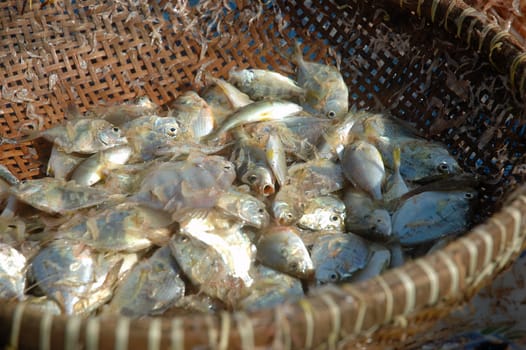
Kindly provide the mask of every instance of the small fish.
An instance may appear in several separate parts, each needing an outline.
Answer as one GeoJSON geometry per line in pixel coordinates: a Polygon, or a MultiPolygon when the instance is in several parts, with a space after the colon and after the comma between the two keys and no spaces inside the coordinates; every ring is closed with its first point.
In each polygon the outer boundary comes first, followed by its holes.
{"type": "Polygon", "coordinates": [[[268,141],[266,147],[266,157],[267,161],[270,166],[277,181],[280,186],[283,186],[288,176],[287,171],[286,157],[284,148],[280,138],[275,132],[271,132],[269,136],[268,141]]]}
{"type": "Polygon", "coordinates": [[[24,296],[26,277],[25,271],[27,262],[25,256],[16,249],[5,243],[0,243],[0,298],[5,299],[10,299],[15,298],[19,300],[23,300],[24,296]]]}
{"type": "Polygon", "coordinates": [[[220,127],[210,134],[203,138],[204,141],[217,139],[218,138],[228,131],[238,126],[256,122],[275,120],[280,120],[293,115],[301,111],[302,107],[292,102],[264,100],[252,103],[241,108],[229,117],[220,127]]]}
{"type": "Polygon", "coordinates": [[[284,273],[275,270],[260,264],[254,268],[253,274],[255,281],[251,288],[249,295],[240,301],[238,308],[250,311],[273,307],[286,301],[296,300],[304,296],[301,280],[284,273]]]}
{"type": "Polygon", "coordinates": [[[341,161],[344,175],[356,186],[360,188],[370,195],[375,200],[382,200],[382,188],[385,178],[385,169],[381,154],[374,145],[362,140],[355,140],[345,147],[341,161]]]}
{"type": "Polygon", "coordinates": [[[299,220],[297,224],[301,228],[318,231],[330,231],[343,232],[345,229],[346,207],[342,200],[332,195],[327,195],[314,198],[308,201],[305,208],[302,216],[299,220]]]}
{"type": "Polygon", "coordinates": [[[335,233],[320,236],[313,246],[311,252],[312,259],[315,269],[315,277],[318,284],[343,282],[347,281],[356,273],[366,267],[370,257],[369,242],[358,236],[351,233],[335,233]]]}
{"type": "Polygon", "coordinates": [[[181,272],[179,267],[173,256],[170,248],[167,245],[160,248],[150,257],[135,265],[116,289],[109,306],[110,311],[117,312],[125,316],[136,317],[161,314],[177,302],[185,294],[185,284],[180,276],[181,272]]]}
{"type": "Polygon", "coordinates": [[[127,145],[122,145],[99,152],[81,161],[72,172],[70,179],[77,183],[78,185],[87,186],[91,186],[102,180],[106,176],[107,172],[112,170],[121,165],[126,164],[132,155],[132,149],[127,145]]]}
{"type": "Polygon", "coordinates": [[[288,184],[280,188],[273,200],[271,207],[273,216],[280,225],[291,225],[297,222],[302,217],[307,199],[301,188],[294,185],[288,184]]]}
{"type": "Polygon", "coordinates": [[[317,145],[320,157],[326,159],[332,160],[334,161],[342,158],[342,156],[345,146],[351,142],[353,134],[350,131],[358,118],[360,118],[356,111],[352,110],[345,115],[342,120],[322,130],[322,136],[317,145]]]}
{"type": "Polygon", "coordinates": [[[397,238],[402,246],[413,246],[422,243],[433,241],[446,236],[463,232],[469,227],[473,203],[477,196],[477,191],[462,182],[456,183],[452,180],[432,183],[433,190],[423,186],[414,191],[408,193],[400,199],[400,204],[392,216],[393,236],[397,238]],[[446,188],[450,184],[453,188],[446,188]]]}
{"type": "Polygon", "coordinates": [[[274,226],[269,228],[261,234],[257,244],[257,260],[262,264],[282,272],[301,279],[309,279],[313,274],[314,270],[313,263],[305,246],[299,235],[299,231],[295,228],[291,226],[274,226]]]}
{"type": "Polygon", "coordinates": [[[58,228],[57,237],[77,242],[81,242],[99,251],[105,251],[114,252],[118,251],[135,252],[150,248],[153,244],[162,245],[167,243],[172,233],[170,226],[173,222],[170,215],[160,210],[154,209],[135,203],[128,202],[97,212],[92,216],[87,217],[78,224],[72,226],[68,223],[58,228]]]}
{"type": "Polygon", "coordinates": [[[270,216],[266,209],[265,203],[248,193],[231,189],[219,195],[216,205],[216,207],[224,211],[227,215],[239,220],[244,224],[260,229],[267,226],[270,221],[270,216]]]}
{"type": "Polygon", "coordinates": [[[123,126],[130,146],[133,152],[129,162],[138,162],[150,160],[154,158],[158,149],[182,138],[183,133],[182,128],[178,120],[172,116],[167,116],[161,117],[157,115],[147,115],[133,120],[123,126]]]}
{"type": "Polygon", "coordinates": [[[105,120],[99,119],[86,119],[78,119],[67,121],[63,124],[52,127],[43,131],[37,131],[19,140],[20,142],[24,142],[42,137],[47,140],[54,143],[67,153],[72,153],[91,154],[120,145],[126,144],[128,141],[119,128],[105,120]]]}
{"type": "Polygon", "coordinates": [[[198,143],[202,138],[211,133],[214,128],[215,121],[213,113],[207,102],[203,99],[194,91],[187,91],[175,99],[170,105],[173,115],[181,125],[182,129],[186,131],[185,138],[188,138],[198,143]]]}
{"type": "Polygon", "coordinates": [[[120,264],[113,265],[101,255],[96,253],[87,246],[66,241],[55,241],[41,250],[33,259],[30,266],[30,275],[40,290],[51,299],[57,302],[66,315],[86,314],[107,302],[111,298],[114,284],[117,278],[116,272],[120,269],[120,264]]]}
{"type": "Polygon", "coordinates": [[[219,234],[208,232],[194,232],[190,225],[185,225],[184,232],[177,233],[170,241],[169,246],[180,267],[195,286],[208,295],[219,299],[229,306],[237,304],[239,300],[247,295],[249,289],[253,282],[253,278],[249,274],[253,252],[248,238],[236,235],[235,239],[240,239],[241,247],[246,246],[243,251],[239,245],[234,245],[219,234]]]}
{"type": "Polygon", "coordinates": [[[304,89],[299,86],[295,81],[279,73],[267,70],[257,69],[248,69],[236,70],[232,69],[229,73],[229,81],[238,87],[242,91],[250,96],[254,100],[269,99],[267,98],[290,100],[296,100],[305,94],[304,89]]]}
{"type": "Polygon", "coordinates": [[[344,177],[341,165],[326,159],[316,159],[301,163],[297,163],[289,167],[288,174],[291,184],[299,188],[307,198],[312,198],[329,194],[340,190],[344,188],[344,177]]]}
{"type": "Polygon", "coordinates": [[[341,74],[336,67],[313,62],[305,61],[299,43],[297,43],[294,58],[294,62],[297,66],[297,80],[300,86],[306,90],[304,99],[306,105],[326,116],[331,119],[341,119],[348,111],[348,101],[349,95],[348,88],[341,74]]]}
{"type": "Polygon", "coordinates": [[[116,199],[121,195],[111,195],[106,191],[86,186],[80,186],[73,182],[68,182],[48,177],[45,178],[26,180],[10,188],[11,193],[19,200],[26,203],[35,208],[50,214],[65,214],[72,213],[80,209],[96,206],[104,202],[116,199]]]}
{"type": "Polygon", "coordinates": [[[189,294],[182,297],[177,301],[173,307],[163,314],[164,317],[180,316],[182,315],[199,313],[204,314],[215,314],[226,309],[226,305],[218,299],[209,296],[203,293],[199,293],[197,294],[189,294]]]}
{"type": "Polygon", "coordinates": [[[349,187],[346,191],[344,197],[344,202],[346,206],[347,217],[345,223],[346,229],[350,231],[364,236],[368,238],[378,238],[384,240],[389,240],[392,235],[392,222],[390,213],[377,202],[375,202],[365,193],[355,188],[349,187]]]}
{"type": "Polygon", "coordinates": [[[248,137],[241,133],[237,133],[238,139],[236,144],[232,152],[231,159],[236,166],[237,177],[239,181],[250,186],[252,190],[264,196],[269,196],[275,193],[275,178],[267,160],[265,151],[252,142],[248,137]]]}
{"type": "Polygon", "coordinates": [[[221,156],[208,156],[192,154],[186,160],[175,162],[163,162],[156,164],[145,173],[138,192],[132,198],[155,208],[161,208],[171,213],[183,208],[210,208],[214,206],[220,194],[230,188],[236,177],[234,165],[221,156]]]}

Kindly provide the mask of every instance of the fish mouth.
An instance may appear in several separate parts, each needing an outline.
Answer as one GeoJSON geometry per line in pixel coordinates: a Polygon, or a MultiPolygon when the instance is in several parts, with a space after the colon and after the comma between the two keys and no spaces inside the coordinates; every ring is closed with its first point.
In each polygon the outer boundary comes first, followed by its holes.
{"type": "Polygon", "coordinates": [[[269,196],[275,193],[275,190],[274,185],[270,184],[264,184],[261,188],[261,194],[263,194],[265,196],[269,196]]]}

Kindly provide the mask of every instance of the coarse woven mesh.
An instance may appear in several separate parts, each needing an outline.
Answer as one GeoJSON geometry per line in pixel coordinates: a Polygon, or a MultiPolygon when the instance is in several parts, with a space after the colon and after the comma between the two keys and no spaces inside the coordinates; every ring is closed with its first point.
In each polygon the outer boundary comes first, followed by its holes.
{"type": "MultiPolygon", "coordinates": [[[[338,65],[350,89],[350,102],[355,108],[386,112],[414,124],[428,138],[444,142],[463,168],[481,176],[481,202],[477,223],[510,205],[503,199],[525,181],[525,121],[526,54],[514,38],[461,1],[418,0],[350,1],[201,1],[198,5],[179,0],[56,1],[41,8],[34,2],[32,8],[22,6],[23,1],[8,0],[0,3],[0,137],[16,138],[24,128],[42,129],[61,122],[67,105],[74,104],[83,112],[95,106],[118,104],[145,95],[160,105],[167,104],[185,90],[203,88],[203,71],[225,78],[233,67],[266,67],[292,76],[295,71],[290,59],[295,40],[301,42],[306,59],[338,65]]],[[[417,344],[416,337],[438,319],[463,302],[513,260],[523,244],[522,236],[509,234],[516,240],[508,242],[501,238],[503,249],[485,251],[485,276],[461,284],[462,289],[431,305],[421,305],[397,318],[396,307],[392,318],[372,322],[367,333],[334,332],[335,322],[333,311],[317,299],[311,302],[321,310],[314,320],[317,328],[311,339],[290,329],[274,329],[286,321],[295,320],[295,316],[272,311],[260,312],[253,317],[274,330],[254,336],[255,345],[287,340],[296,345],[335,343],[375,348],[386,345],[417,344]],[[504,249],[509,244],[519,245],[509,252],[504,249]]],[[[48,143],[38,140],[16,145],[0,144],[0,161],[22,180],[42,176],[50,148],[48,143]]],[[[200,344],[199,330],[206,327],[197,321],[200,326],[187,327],[186,345],[200,344]]],[[[379,285],[365,282],[356,287],[364,294],[379,285]]],[[[439,275],[450,267],[428,261],[439,275]]],[[[455,250],[444,250],[455,262],[464,261],[465,256],[454,256],[455,250]]],[[[362,324],[378,319],[365,313],[362,324]]],[[[303,315],[298,324],[308,327],[309,320],[303,315]]],[[[203,322],[212,327],[223,324],[216,320],[203,322]]],[[[396,298],[398,287],[388,284],[396,298]]],[[[54,336],[64,335],[56,325],[54,336]]],[[[239,342],[247,341],[243,336],[233,337],[239,342]]],[[[343,318],[340,327],[348,327],[343,318]]],[[[4,335],[12,329],[5,326],[4,335]]]]}

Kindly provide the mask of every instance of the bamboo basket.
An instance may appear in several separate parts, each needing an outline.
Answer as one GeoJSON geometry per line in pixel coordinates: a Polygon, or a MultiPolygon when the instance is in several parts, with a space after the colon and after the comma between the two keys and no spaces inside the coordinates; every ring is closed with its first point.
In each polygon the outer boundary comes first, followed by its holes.
{"type": "MultiPolygon", "coordinates": [[[[474,229],[439,251],[365,282],[321,288],[300,301],[261,311],[133,319],[115,316],[79,317],[54,316],[34,310],[22,302],[2,301],[0,308],[0,345],[12,349],[165,349],[346,348],[369,349],[410,348],[434,337],[427,332],[438,320],[466,302],[512,262],[525,245],[526,192],[522,186],[526,172],[525,137],[526,53],[512,36],[461,0],[305,1],[210,1],[189,7],[186,1],[96,0],[57,1],[52,5],[22,9],[22,1],[9,0],[0,2],[0,136],[14,138],[22,127],[46,128],[63,120],[65,106],[74,102],[83,112],[94,106],[124,102],[145,95],[162,106],[187,89],[200,89],[204,70],[225,78],[232,67],[263,67],[292,75],[293,67],[288,59],[295,40],[302,40],[307,58],[339,65],[350,88],[350,103],[363,110],[386,111],[413,123],[431,139],[444,141],[464,168],[481,176],[481,201],[474,229]]],[[[1,144],[0,160],[22,180],[40,176],[49,153],[49,144],[36,141],[17,145],[1,144]]]]}

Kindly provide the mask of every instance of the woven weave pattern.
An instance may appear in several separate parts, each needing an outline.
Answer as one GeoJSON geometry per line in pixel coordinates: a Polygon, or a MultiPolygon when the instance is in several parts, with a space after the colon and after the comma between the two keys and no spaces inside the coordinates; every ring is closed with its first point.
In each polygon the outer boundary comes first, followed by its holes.
{"type": "MultiPolygon", "coordinates": [[[[184,6],[186,1],[93,1],[58,1],[53,5],[22,11],[20,0],[0,2],[0,137],[17,137],[19,128],[46,128],[62,120],[68,104],[76,104],[82,112],[99,105],[121,103],[144,95],[163,106],[187,89],[201,89],[204,70],[225,78],[232,67],[261,67],[292,75],[295,70],[289,59],[295,41],[301,41],[308,59],[338,64],[350,89],[350,102],[355,108],[389,112],[413,124],[428,138],[443,141],[465,169],[481,177],[481,204],[477,221],[481,222],[496,211],[502,211],[445,250],[362,284],[323,289],[301,302],[250,314],[241,313],[156,320],[146,319],[130,321],[113,317],[83,320],[46,316],[8,302],[0,311],[0,342],[32,349],[36,340],[60,347],[71,342],[87,343],[96,328],[100,347],[105,348],[126,341],[131,348],[144,348],[152,336],[163,346],[182,344],[188,346],[277,346],[299,348],[321,345],[358,345],[369,348],[418,344],[418,335],[453,308],[467,300],[515,257],[524,245],[526,198],[516,193],[513,205],[503,199],[524,182],[526,158],[524,104],[526,85],[526,55],[508,34],[460,1],[419,0],[403,1],[278,1],[272,2],[238,1],[230,6],[220,1],[203,1],[197,6],[184,6]],[[121,339],[115,329],[129,329],[129,338],[121,339]],[[38,340],[18,336],[30,333],[39,334],[38,340]]],[[[0,163],[7,165],[21,180],[42,175],[50,144],[35,140],[21,145],[0,144],[0,163]]]]}

